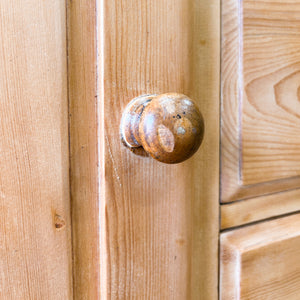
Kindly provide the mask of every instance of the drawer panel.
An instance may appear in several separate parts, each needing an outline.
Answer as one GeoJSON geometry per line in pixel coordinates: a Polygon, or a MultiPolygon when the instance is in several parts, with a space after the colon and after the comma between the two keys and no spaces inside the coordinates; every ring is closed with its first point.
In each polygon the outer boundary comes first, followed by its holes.
{"type": "Polygon", "coordinates": [[[221,235],[220,280],[220,299],[224,300],[233,299],[251,299],[256,300],[263,299],[298,300],[300,295],[300,214],[290,216],[223,233],[221,235]]]}

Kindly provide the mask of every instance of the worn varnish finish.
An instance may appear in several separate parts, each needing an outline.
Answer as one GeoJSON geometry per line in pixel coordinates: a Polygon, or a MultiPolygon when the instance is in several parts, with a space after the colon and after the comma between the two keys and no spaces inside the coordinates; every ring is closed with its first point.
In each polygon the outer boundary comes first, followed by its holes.
{"type": "Polygon", "coordinates": [[[298,300],[300,293],[300,214],[295,215],[251,226],[221,234],[221,266],[220,299],[225,300],[229,299],[250,300],[270,299],[279,300],[283,299],[294,300],[298,300]]]}
{"type": "Polygon", "coordinates": [[[204,132],[204,123],[203,118],[196,104],[188,97],[184,95],[176,93],[167,93],[160,95],[150,95],[140,96],[132,100],[127,106],[123,114],[120,128],[121,138],[125,145],[130,148],[134,148],[141,147],[156,160],[165,163],[180,163],[192,156],[198,149],[202,141],[204,132]]]}
{"type": "Polygon", "coordinates": [[[300,187],[300,103],[299,99],[300,59],[300,22],[299,18],[300,10],[300,4],[298,0],[289,1],[261,0],[257,1],[247,0],[243,1],[227,0],[222,2],[222,81],[222,145],[221,149],[222,171],[222,202],[229,202],[259,195],[272,193],[300,187]]]}
{"type": "Polygon", "coordinates": [[[68,2],[67,18],[68,22],[68,57],[69,91],[70,133],[70,161],[71,167],[70,172],[72,204],[72,218],[74,293],[75,299],[100,299],[100,274],[99,239],[99,192],[98,159],[97,112],[97,98],[96,29],[96,1],[78,0],[68,2]]]}
{"type": "Polygon", "coordinates": [[[111,299],[217,299],[218,269],[218,149],[219,107],[219,1],[156,0],[152,1],[127,0],[102,2],[99,8],[99,77],[100,107],[99,126],[105,126],[99,134],[101,144],[99,161],[101,169],[101,297],[111,299]],[[206,132],[201,148],[190,160],[178,165],[168,165],[159,163],[151,158],[136,155],[124,147],[120,140],[119,128],[122,112],[130,100],[140,95],[165,93],[172,91],[186,94],[196,101],[205,119],[206,132]]]}
{"type": "Polygon", "coordinates": [[[29,0],[25,1],[0,1],[0,38],[1,42],[0,53],[0,167],[0,299],[72,299],[71,242],[69,183],[67,81],[65,2],[56,0],[50,1],[29,0]]]}

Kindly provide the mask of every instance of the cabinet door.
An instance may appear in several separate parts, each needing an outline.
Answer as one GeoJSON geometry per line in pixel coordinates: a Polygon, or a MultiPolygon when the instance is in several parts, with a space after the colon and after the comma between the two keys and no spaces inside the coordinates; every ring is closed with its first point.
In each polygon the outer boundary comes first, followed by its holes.
{"type": "Polygon", "coordinates": [[[300,1],[262,0],[222,0],[221,77],[221,201],[222,221],[221,228],[224,229],[300,210],[300,98],[299,94],[300,84],[300,1]]]}
{"type": "MultiPolygon", "coordinates": [[[[300,79],[300,1],[266,0],[222,0],[221,101],[221,230],[285,214],[298,212],[300,208],[300,79]]],[[[234,299],[300,299],[300,265],[299,261],[300,233],[300,215],[294,215],[283,218],[221,233],[220,278],[220,300],[234,299]]]]}
{"type": "Polygon", "coordinates": [[[170,0],[111,0],[97,1],[77,0],[69,2],[69,37],[68,41],[70,110],[72,212],[73,216],[74,292],[77,299],[98,299],[101,292],[101,299],[189,299],[216,300],[218,293],[218,240],[219,220],[218,216],[219,154],[219,117],[220,5],[219,0],[202,1],[170,0]],[[147,157],[134,154],[121,143],[119,130],[122,112],[131,99],[143,94],[167,92],[184,93],[193,99],[202,110],[205,124],[205,135],[203,143],[196,155],[188,161],[175,165],[167,165],[147,157]],[[100,238],[97,231],[100,227],[100,238]]]}
{"type": "MultiPolygon", "coordinates": [[[[300,187],[300,100],[299,92],[300,72],[300,0],[287,1],[271,0],[222,0],[222,73],[221,77],[222,93],[222,137],[221,156],[222,164],[221,185],[221,201],[225,203],[248,198],[280,192],[300,187]]],[[[287,198],[282,194],[283,202],[287,198]]]]}
{"type": "Polygon", "coordinates": [[[300,214],[295,215],[251,226],[221,234],[221,240],[220,299],[225,300],[258,300],[262,299],[283,300],[298,300],[300,296],[300,214]]]}

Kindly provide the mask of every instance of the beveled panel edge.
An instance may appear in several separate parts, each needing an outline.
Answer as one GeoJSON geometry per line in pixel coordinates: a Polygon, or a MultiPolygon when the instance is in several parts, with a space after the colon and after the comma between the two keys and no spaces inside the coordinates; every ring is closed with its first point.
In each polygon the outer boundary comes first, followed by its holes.
{"type": "Polygon", "coordinates": [[[233,228],[244,225],[247,225],[256,222],[297,212],[300,211],[300,189],[295,189],[293,190],[285,191],[264,196],[262,196],[242,201],[239,201],[228,204],[221,204],[221,230],[233,228]]]}

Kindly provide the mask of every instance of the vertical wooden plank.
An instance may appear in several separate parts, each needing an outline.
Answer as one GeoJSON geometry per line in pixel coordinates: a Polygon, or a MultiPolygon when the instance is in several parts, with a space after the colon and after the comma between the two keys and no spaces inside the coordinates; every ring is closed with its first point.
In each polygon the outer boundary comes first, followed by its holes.
{"type": "Polygon", "coordinates": [[[96,59],[96,1],[84,0],[68,1],[68,60],[69,82],[70,116],[70,150],[72,213],[73,247],[74,299],[100,299],[99,289],[100,285],[99,272],[100,274],[99,255],[99,215],[98,211],[99,199],[98,187],[97,122],[97,81],[96,72],[97,68],[96,59]]]}
{"type": "Polygon", "coordinates": [[[99,83],[99,150],[101,202],[100,212],[101,222],[101,295],[107,299],[217,299],[218,271],[218,232],[219,226],[218,211],[219,149],[219,15],[219,1],[189,0],[159,0],[151,1],[125,0],[116,1],[100,1],[98,9],[99,83]],[[146,157],[137,156],[121,145],[119,133],[119,125],[122,112],[126,105],[132,98],[144,93],[163,93],[166,92],[185,93],[198,103],[205,119],[206,133],[202,148],[191,160],[178,165],[165,165],[146,157]]]}
{"type": "Polygon", "coordinates": [[[0,104],[0,265],[0,299],[72,299],[70,202],[69,191],[68,118],[67,91],[66,37],[66,9],[64,1],[15,0],[15,1],[0,1],[0,104]]]}
{"type": "Polygon", "coordinates": [[[189,93],[193,99],[197,100],[203,114],[205,123],[205,135],[204,140],[197,157],[191,163],[191,167],[193,171],[193,181],[187,188],[194,188],[191,210],[193,211],[192,236],[191,285],[191,299],[211,300],[218,299],[218,267],[219,259],[218,255],[219,223],[219,185],[219,145],[220,141],[219,137],[220,83],[220,0],[191,0],[192,5],[190,11],[192,18],[191,26],[192,36],[190,43],[191,51],[192,56],[188,59],[191,66],[190,72],[191,72],[190,80],[191,84],[189,93]]]}

